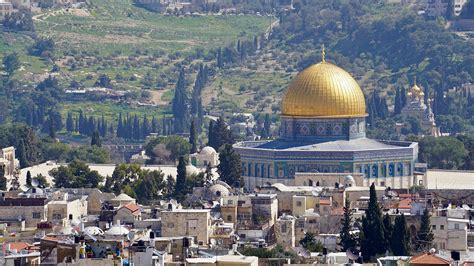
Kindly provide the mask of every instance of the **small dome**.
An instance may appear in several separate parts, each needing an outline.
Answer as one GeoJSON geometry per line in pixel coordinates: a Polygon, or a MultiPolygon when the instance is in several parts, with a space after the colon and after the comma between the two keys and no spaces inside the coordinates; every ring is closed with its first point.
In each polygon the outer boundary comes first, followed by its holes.
{"type": "Polygon", "coordinates": [[[186,174],[189,176],[194,174],[198,174],[200,173],[199,169],[194,166],[190,164],[191,165],[187,165],[186,168],[186,174]]]}
{"type": "Polygon", "coordinates": [[[112,199],[112,200],[123,201],[133,201],[134,199],[127,195],[128,194],[123,193],[118,196],[112,199]]]}
{"type": "Polygon", "coordinates": [[[209,187],[209,191],[212,195],[220,197],[224,196],[228,196],[229,194],[229,190],[224,186],[220,184],[215,184],[209,187]]]}
{"type": "Polygon", "coordinates": [[[213,147],[207,146],[203,148],[200,152],[200,154],[205,155],[212,155],[217,153],[215,149],[213,147]]]}
{"type": "Polygon", "coordinates": [[[117,236],[128,235],[129,231],[126,227],[119,225],[115,225],[110,228],[110,229],[105,232],[106,235],[117,236]]]}
{"type": "Polygon", "coordinates": [[[84,229],[84,233],[85,232],[88,234],[93,236],[104,235],[104,231],[98,227],[94,226],[89,226],[84,229]]]}

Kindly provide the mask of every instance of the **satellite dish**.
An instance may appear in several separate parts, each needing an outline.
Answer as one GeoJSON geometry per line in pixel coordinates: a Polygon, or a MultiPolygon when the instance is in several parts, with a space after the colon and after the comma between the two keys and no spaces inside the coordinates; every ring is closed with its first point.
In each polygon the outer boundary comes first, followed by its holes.
{"type": "Polygon", "coordinates": [[[435,248],[432,248],[429,250],[429,254],[435,254],[436,253],[436,249],[435,248]]]}
{"type": "Polygon", "coordinates": [[[38,187],[39,185],[39,181],[36,179],[32,179],[31,181],[31,185],[34,187],[38,187]]]}
{"type": "Polygon", "coordinates": [[[319,191],[313,190],[312,193],[313,196],[318,197],[319,195],[319,191]]]}
{"type": "Polygon", "coordinates": [[[354,261],[358,260],[360,256],[360,253],[358,249],[354,247],[351,247],[347,249],[346,252],[347,257],[351,260],[354,261]]]}

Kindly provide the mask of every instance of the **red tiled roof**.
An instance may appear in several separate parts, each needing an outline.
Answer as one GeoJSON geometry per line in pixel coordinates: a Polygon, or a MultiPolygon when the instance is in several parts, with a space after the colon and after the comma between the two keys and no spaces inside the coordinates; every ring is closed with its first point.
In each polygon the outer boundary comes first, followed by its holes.
{"type": "Polygon", "coordinates": [[[409,198],[405,198],[407,199],[400,200],[398,205],[398,209],[411,209],[411,204],[412,200],[409,198]]]}
{"type": "Polygon", "coordinates": [[[21,252],[19,251],[24,250],[30,248],[31,246],[30,244],[23,242],[9,242],[11,243],[4,244],[3,247],[3,251],[4,253],[8,244],[10,245],[10,250],[16,250],[17,252],[21,252]]]}
{"type": "Polygon", "coordinates": [[[328,199],[320,199],[319,202],[320,205],[330,205],[331,201],[328,199]]]}
{"type": "Polygon", "coordinates": [[[460,266],[474,266],[474,262],[465,262],[460,266]]]}
{"type": "Polygon", "coordinates": [[[42,238],[42,240],[53,241],[53,242],[57,242],[62,240],[61,238],[49,236],[46,236],[42,238]]]}
{"type": "Polygon", "coordinates": [[[412,257],[410,260],[410,265],[414,264],[417,265],[450,265],[450,261],[440,257],[434,254],[427,254],[425,253],[420,255],[412,257]]]}
{"type": "Polygon", "coordinates": [[[121,207],[124,208],[125,208],[129,210],[133,213],[134,213],[140,210],[140,207],[137,205],[133,203],[129,203],[121,207]]]}

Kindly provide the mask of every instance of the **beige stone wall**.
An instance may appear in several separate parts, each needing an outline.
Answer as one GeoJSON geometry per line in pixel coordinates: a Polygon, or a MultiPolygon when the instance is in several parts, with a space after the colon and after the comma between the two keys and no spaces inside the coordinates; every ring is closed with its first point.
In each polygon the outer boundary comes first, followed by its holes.
{"type": "Polygon", "coordinates": [[[36,227],[37,223],[47,220],[47,205],[43,206],[0,206],[0,219],[7,219],[18,220],[19,216],[25,219],[25,225],[28,229],[28,227],[36,227]],[[33,213],[39,214],[39,218],[34,218],[33,213]]]}
{"type": "Polygon", "coordinates": [[[293,219],[287,219],[289,220],[282,219],[278,219],[275,225],[275,232],[277,240],[277,243],[281,245],[285,248],[290,248],[295,247],[295,220],[293,219]]]}
{"type": "Polygon", "coordinates": [[[48,204],[48,221],[56,221],[64,219],[68,220],[71,216],[73,220],[78,219],[87,215],[87,201],[79,199],[71,201],[53,201],[48,204]]]}
{"type": "Polygon", "coordinates": [[[294,184],[297,186],[316,186],[319,182],[319,186],[324,187],[334,187],[337,182],[342,188],[344,185],[345,177],[350,174],[354,178],[355,182],[355,186],[362,186],[364,183],[364,179],[363,174],[359,173],[300,173],[296,172],[295,175],[295,179],[294,184]]]}
{"type": "Polygon", "coordinates": [[[198,242],[202,242],[203,245],[207,245],[211,231],[210,226],[210,210],[176,210],[172,211],[161,211],[162,229],[162,236],[165,237],[188,236],[195,236],[198,242]]]}

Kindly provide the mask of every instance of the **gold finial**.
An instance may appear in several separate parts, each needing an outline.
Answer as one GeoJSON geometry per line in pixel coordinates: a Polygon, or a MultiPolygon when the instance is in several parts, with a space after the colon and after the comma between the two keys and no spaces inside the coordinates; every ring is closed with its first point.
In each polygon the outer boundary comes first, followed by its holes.
{"type": "Polygon", "coordinates": [[[323,64],[325,61],[325,57],[326,53],[325,52],[325,47],[323,43],[322,48],[321,55],[323,64]]]}
{"type": "Polygon", "coordinates": [[[414,86],[418,85],[416,83],[416,74],[414,77],[414,86]]]}

